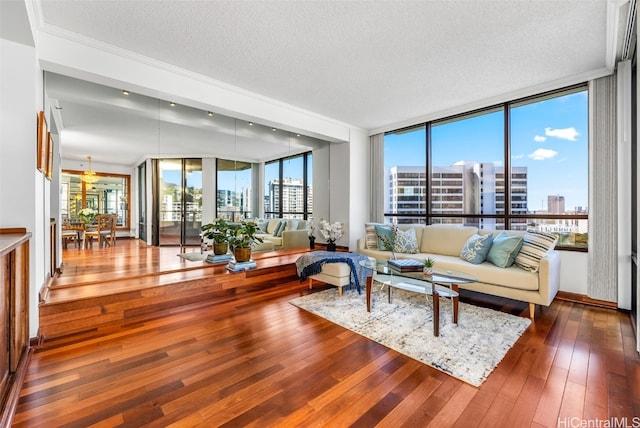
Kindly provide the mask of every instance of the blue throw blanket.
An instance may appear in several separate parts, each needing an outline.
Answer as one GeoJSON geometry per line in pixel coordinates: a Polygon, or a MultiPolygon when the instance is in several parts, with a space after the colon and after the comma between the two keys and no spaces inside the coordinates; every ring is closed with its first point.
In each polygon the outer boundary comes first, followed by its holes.
{"type": "Polygon", "coordinates": [[[372,274],[371,269],[366,269],[358,263],[363,260],[368,260],[367,256],[355,253],[320,251],[315,251],[299,257],[296,262],[297,271],[301,282],[305,281],[309,276],[321,273],[322,267],[325,263],[345,263],[349,265],[351,272],[349,288],[354,286],[360,295],[361,289],[360,284],[365,282],[367,277],[372,274]]]}

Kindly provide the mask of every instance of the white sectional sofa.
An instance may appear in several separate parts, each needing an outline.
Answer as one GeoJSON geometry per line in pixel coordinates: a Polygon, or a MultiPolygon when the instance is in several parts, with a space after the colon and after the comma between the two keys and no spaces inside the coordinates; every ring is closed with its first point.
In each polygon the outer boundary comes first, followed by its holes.
{"type": "MultiPolygon", "coordinates": [[[[534,318],[535,304],[549,306],[559,289],[560,255],[553,247],[541,258],[537,272],[529,271],[515,265],[503,268],[486,261],[476,265],[460,258],[462,249],[472,235],[485,235],[491,233],[496,237],[500,231],[479,230],[475,227],[435,225],[434,226],[417,225],[400,225],[398,229],[404,231],[414,228],[418,247],[418,253],[396,253],[396,258],[408,258],[423,260],[428,257],[435,259],[435,270],[453,270],[469,274],[477,278],[477,283],[459,285],[462,288],[530,303],[530,317],[534,318]]],[[[357,252],[379,260],[386,260],[392,257],[392,251],[373,248],[370,226],[367,238],[358,239],[357,252]]],[[[505,231],[512,236],[524,236],[526,232],[518,231],[505,231]]]]}
{"type": "Polygon", "coordinates": [[[284,249],[300,248],[309,247],[308,226],[306,220],[294,219],[271,219],[267,220],[257,221],[262,232],[255,234],[266,242],[272,242],[275,250],[284,249]],[[283,222],[284,228],[282,231],[278,231],[278,226],[283,222]]]}

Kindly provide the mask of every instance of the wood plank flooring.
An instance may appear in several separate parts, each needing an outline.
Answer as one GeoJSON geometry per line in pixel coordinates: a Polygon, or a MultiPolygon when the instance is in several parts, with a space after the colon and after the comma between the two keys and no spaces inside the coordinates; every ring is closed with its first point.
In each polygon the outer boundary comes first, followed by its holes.
{"type": "MultiPolygon", "coordinates": [[[[272,281],[223,291],[206,299],[181,306],[134,315],[99,332],[91,331],[49,339],[33,355],[13,421],[15,427],[213,427],[288,427],[292,426],[417,427],[543,427],[572,426],[570,421],[615,419],[631,425],[640,414],[640,362],[629,317],[623,312],[557,300],[550,307],[538,309],[535,320],[480,389],[469,385],[289,304],[289,299],[324,288],[309,289],[297,280],[284,282],[272,281]]],[[[175,249],[150,249],[150,261],[135,262],[126,255],[129,245],[120,244],[90,258],[85,254],[66,254],[67,268],[63,276],[74,274],[78,281],[109,268],[104,260],[116,257],[124,279],[129,269],[139,276],[147,265],[167,266],[176,262],[175,249]],[[72,255],[84,260],[85,266],[74,266],[72,255]],[[103,262],[91,261],[101,254],[103,262]]],[[[526,304],[464,291],[462,300],[528,317],[526,304]]]]}

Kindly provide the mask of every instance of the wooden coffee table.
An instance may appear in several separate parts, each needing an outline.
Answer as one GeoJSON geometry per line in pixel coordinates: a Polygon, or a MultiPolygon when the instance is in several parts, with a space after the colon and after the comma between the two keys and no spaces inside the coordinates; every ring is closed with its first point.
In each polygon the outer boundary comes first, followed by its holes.
{"type": "Polygon", "coordinates": [[[434,336],[439,336],[440,309],[439,302],[439,297],[447,297],[452,300],[453,310],[453,323],[458,324],[459,284],[463,284],[477,282],[476,278],[465,273],[448,270],[444,271],[435,269],[431,275],[427,275],[421,272],[401,272],[388,266],[386,261],[361,261],[360,265],[372,270],[375,274],[367,277],[366,294],[367,311],[371,312],[371,291],[374,278],[388,287],[388,298],[391,303],[392,287],[422,294],[433,296],[433,326],[434,336]]]}

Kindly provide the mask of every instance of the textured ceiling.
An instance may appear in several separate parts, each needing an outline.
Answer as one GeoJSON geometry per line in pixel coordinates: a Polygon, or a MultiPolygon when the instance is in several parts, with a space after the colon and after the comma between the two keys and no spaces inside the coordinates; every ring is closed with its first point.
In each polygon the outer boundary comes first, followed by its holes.
{"type": "Polygon", "coordinates": [[[374,129],[526,88],[605,68],[607,2],[603,0],[524,1],[512,0],[426,1],[170,1],[154,0],[120,1],[75,1],[58,0],[39,2],[45,27],[56,27],[200,74],[365,129],[374,129]]]}

